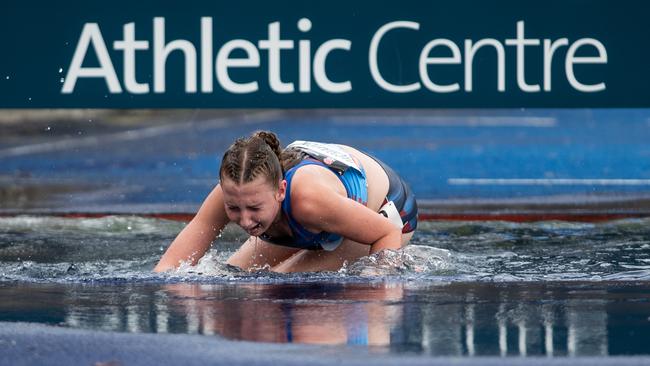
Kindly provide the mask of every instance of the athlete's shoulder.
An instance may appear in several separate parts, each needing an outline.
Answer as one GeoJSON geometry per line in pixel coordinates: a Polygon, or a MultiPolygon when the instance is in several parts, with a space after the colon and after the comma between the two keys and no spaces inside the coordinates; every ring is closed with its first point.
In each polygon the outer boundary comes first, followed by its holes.
{"type": "Polygon", "coordinates": [[[333,177],[336,180],[336,175],[324,166],[319,164],[311,164],[302,166],[294,172],[293,176],[290,183],[291,197],[293,199],[306,199],[312,196],[324,193],[328,185],[329,178],[333,177]]]}
{"type": "Polygon", "coordinates": [[[290,191],[290,203],[292,215],[296,221],[306,228],[311,231],[318,231],[318,228],[313,223],[317,223],[320,211],[333,194],[335,194],[333,190],[322,183],[322,179],[318,179],[317,175],[310,173],[307,169],[304,174],[297,174],[292,181],[290,191]]]}

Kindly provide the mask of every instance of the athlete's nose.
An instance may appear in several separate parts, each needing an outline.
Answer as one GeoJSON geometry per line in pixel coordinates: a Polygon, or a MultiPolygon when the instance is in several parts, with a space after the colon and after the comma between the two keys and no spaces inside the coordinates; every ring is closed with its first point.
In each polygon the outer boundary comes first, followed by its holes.
{"type": "Polygon", "coordinates": [[[241,216],[240,223],[239,221],[239,226],[245,229],[248,229],[256,225],[250,214],[244,212],[241,216]]]}

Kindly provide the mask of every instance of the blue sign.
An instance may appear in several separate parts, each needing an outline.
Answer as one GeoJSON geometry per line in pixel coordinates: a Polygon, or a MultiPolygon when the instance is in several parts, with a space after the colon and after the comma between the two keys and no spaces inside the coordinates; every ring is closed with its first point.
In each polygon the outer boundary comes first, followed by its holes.
{"type": "Polygon", "coordinates": [[[285,108],[326,107],[380,108],[391,107],[650,107],[646,85],[650,85],[648,66],[650,31],[646,18],[650,8],[645,2],[625,0],[516,1],[510,0],[478,1],[330,1],[326,2],[272,1],[130,1],[91,2],[74,0],[62,4],[9,1],[0,15],[0,41],[5,51],[0,58],[0,108],[67,107],[138,108],[148,107],[285,108]]]}

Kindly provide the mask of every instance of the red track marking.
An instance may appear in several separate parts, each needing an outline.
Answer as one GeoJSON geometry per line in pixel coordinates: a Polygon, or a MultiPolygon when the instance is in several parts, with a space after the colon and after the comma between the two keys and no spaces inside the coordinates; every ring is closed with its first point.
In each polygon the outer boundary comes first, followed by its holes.
{"type": "MultiPolygon", "coordinates": [[[[563,214],[549,213],[501,214],[497,213],[493,214],[486,213],[482,214],[438,214],[420,213],[418,217],[420,221],[497,221],[520,222],[553,221],[586,222],[601,222],[629,218],[633,218],[650,217],[648,213],[611,214],[605,213],[575,214],[563,214]]],[[[175,221],[188,222],[194,217],[194,213],[166,213],[144,214],[106,213],[93,213],[76,212],[72,213],[28,213],[14,214],[0,213],[0,217],[13,217],[21,215],[38,216],[50,216],[68,218],[99,218],[109,216],[133,216],[171,220],[175,221]]]]}

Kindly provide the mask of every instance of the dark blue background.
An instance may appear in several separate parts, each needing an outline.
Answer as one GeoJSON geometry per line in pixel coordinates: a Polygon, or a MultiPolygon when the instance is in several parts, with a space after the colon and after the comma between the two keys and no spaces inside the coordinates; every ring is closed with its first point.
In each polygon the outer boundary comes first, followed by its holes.
{"type": "MultiPolygon", "coordinates": [[[[650,80],[648,69],[650,30],[646,20],[650,9],[646,2],[627,0],[516,1],[512,0],[474,1],[341,1],[199,1],[81,1],[63,2],[6,1],[0,14],[0,40],[3,50],[0,60],[0,107],[100,107],[123,108],[161,107],[278,107],[287,108],[322,107],[649,107],[650,101],[647,91],[650,80]],[[294,50],[282,52],[282,80],[298,83],[297,40],[309,39],[313,50],[328,39],[345,38],[353,42],[350,52],[334,51],[327,62],[328,75],[335,81],[351,80],[353,91],[341,94],[328,94],[320,90],[312,80],[312,93],[276,94],[268,86],[266,51],[260,51],[261,65],[259,69],[238,70],[231,75],[240,82],[257,80],[261,89],[255,93],[238,95],[225,92],[215,79],[213,93],[185,94],[184,89],[184,63],[179,51],[172,53],[167,62],[167,92],[163,94],[110,94],[103,79],[80,79],[73,94],[61,95],[61,78],[65,76],[84,24],[98,22],[118,76],[123,85],[122,53],[112,51],[112,42],[122,39],[123,24],[135,21],[136,39],[150,41],[150,50],[137,52],[137,77],[139,82],[152,82],[153,17],[166,17],[166,42],[175,39],[188,39],[200,50],[200,17],[213,16],[213,54],[227,41],[241,37],[254,43],[267,37],[268,23],[281,21],[281,37],[296,41],[294,50]],[[399,20],[420,22],[420,31],[400,30],[389,34],[380,45],[380,68],[390,82],[412,83],[418,79],[418,53],[430,39],[447,38],[462,47],[464,39],[495,38],[501,42],[516,37],[516,22],[524,19],[526,38],[549,39],[568,37],[570,43],[585,37],[598,39],[608,49],[607,65],[576,65],[577,78],[587,84],[606,82],[607,90],[595,93],[583,93],[573,89],[565,78],[564,63],[567,47],[561,47],[554,56],[552,92],[526,93],[519,90],[516,80],[515,47],[506,45],[506,92],[498,92],[496,86],[496,63],[493,49],[485,48],[478,52],[474,64],[474,91],[436,94],[423,87],[415,93],[397,94],[382,90],[372,79],[368,64],[368,50],[372,35],[384,24],[399,20]],[[312,20],[312,30],[306,34],[297,30],[297,21],[304,16],[312,20]]],[[[526,47],[526,78],[529,84],[542,84],[542,47],[526,47]]],[[[441,72],[431,78],[441,83],[454,80],[463,84],[462,65],[430,66],[441,72]]],[[[582,51],[594,51],[591,46],[582,51]]]]}

